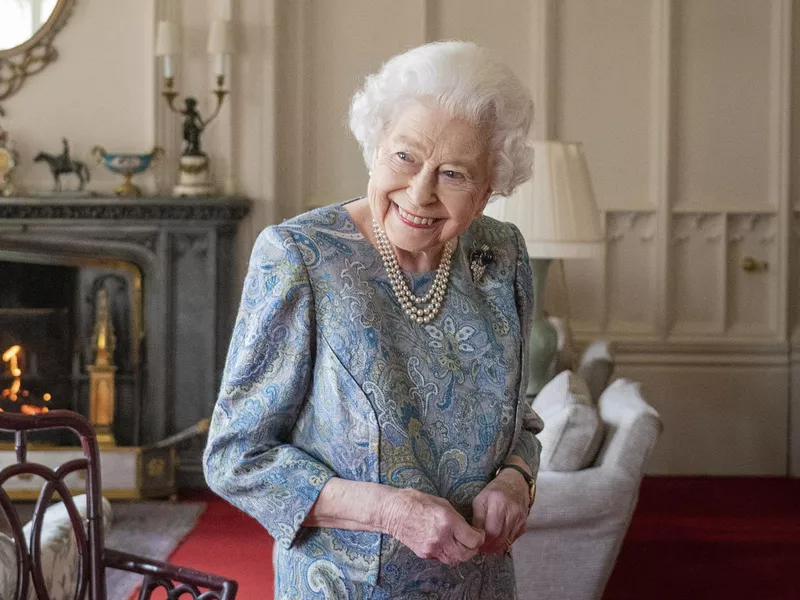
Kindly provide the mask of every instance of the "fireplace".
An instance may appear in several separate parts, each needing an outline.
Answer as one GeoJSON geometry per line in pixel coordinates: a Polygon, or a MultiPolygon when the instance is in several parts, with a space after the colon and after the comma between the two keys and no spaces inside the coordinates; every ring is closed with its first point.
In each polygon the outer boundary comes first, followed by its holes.
{"type": "Polygon", "coordinates": [[[115,436],[121,445],[135,445],[138,438],[135,407],[146,375],[140,361],[142,298],[141,272],[133,263],[92,258],[28,252],[18,254],[17,261],[0,261],[0,281],[4,282],[0,291],[0,352],[8,353],[0,382],[3,390],[0,394],[0,410],[29,413],[53,409],[71,409],[88,416],[91,379],[90,367],[96,360],[96,333],[99,313],[98,300],[104,298],[110,320],[109,330],[115,342],[111,362],[114,367],[114,398],[119,407],[115,436]]]}
{"type": "MultiPolygon", "coordinates": [[[[238,286],[234,280],[236,224],[248,213],[250,201],[236,197],[212,198],[164,198],[0,199],[0,364],[0,410],[26,413],[63,408],[75,410],[99,423],[106,412],[114,415],[101,439],[117,447],[146,448],[211,416],[238,299],[238,286]]],[[[194,486],[202,483],[201,455],[205,440],[197,438],[180,446],[180,483],[194,486]]],[[[60,444],[63,440],[52,438],[47,443],[60,444]]]]}

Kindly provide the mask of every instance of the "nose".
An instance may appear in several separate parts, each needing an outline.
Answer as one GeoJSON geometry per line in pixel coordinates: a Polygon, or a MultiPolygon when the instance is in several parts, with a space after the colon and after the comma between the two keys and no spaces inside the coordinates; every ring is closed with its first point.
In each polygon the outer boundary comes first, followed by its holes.
{"type": "Polygon", "coordinates": [[[413,176],[407,189],[407,194],[410,203],[416,206],[424,206],[436,202],[436,172],[426,169],[422,169],[413,176]]]}

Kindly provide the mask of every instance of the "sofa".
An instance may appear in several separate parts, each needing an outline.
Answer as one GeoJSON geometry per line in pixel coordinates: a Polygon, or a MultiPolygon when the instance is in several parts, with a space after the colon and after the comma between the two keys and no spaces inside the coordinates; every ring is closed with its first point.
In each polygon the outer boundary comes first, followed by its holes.
{"type": "Polygon", "coordinates": [[[611,573],[636,505],[646,459],[654,447],[662,427],[659,415],[645,400],[637,383],[620,378],[609,386],[594,400],[586,384],[568,370],[555,377],[533,401],[534,408],[541,411],[546,427],[540,436],[543,445],[542,462],[537,482],[537,496],[524,534],[514,544],[513,549],[519,600],[599,600],[611,573]],[[554,397],[544,398],[552,388],[558,389],[554,397]],[[548,424],[557,431],[546,435],[548,424]]]}

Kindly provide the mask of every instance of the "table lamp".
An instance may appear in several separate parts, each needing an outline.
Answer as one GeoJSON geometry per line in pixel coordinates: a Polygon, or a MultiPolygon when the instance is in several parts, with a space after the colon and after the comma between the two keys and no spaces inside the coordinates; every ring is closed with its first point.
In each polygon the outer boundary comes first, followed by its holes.
{"type": "Polygon", "coordinates": [[[517,226],[525,239],[533,273],[534,297],[534,310],[529,349],[529,375],[528,396],[535,396],[547,382],[548,371],[557,351],[557,332],[544,314],[544,291],[548,269],[552,259],[589,258],[602,253],[604,246],[604,236],[601,225],[601,216],[595,200],[589,170],[581,144],[556,141],[534,141],[534,166],[530,198],[519,195],[498,200],[487,207],[486,214],[503,221],[509,221],[517,226]]]}

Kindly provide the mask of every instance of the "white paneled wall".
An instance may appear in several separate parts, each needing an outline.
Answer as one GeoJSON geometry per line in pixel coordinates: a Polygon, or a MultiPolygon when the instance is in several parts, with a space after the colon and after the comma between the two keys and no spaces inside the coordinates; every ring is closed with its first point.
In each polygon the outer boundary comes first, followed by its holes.
{"type": "Polygon", "coordinates": [[[601,208],[608,210],[635,210],[652,209],[656,203],[651,192],[650,130],[656,108],[651,98],[654,64],[652,57],[654,40],[651,33],[653,19],[657,18],[657,3],[640,1],[608,0],[601,2],[568,1],[553,3],[556,23],[554,27],[554,59],[550,66],[553,70],[554,103],[551,115],[555,139],[582,141],[590,161],[596,194],[601,208]]]}
{"type": "Polygon", "coordinates": [[[656,305],[658,270],[656,247],[657,219],[653,213],[608,213],[607,244],[606,304],[607,308],[606,328],[640,334],[655,334],[657,325],[656,305]]]}
{"type": "Polygon", "coordinates": [[[673,304],[673,317],[670,330],[673,334],[686,336],[724,334],[724,313],[726,288],[725,271],[722,267],[725,263],[725,215],[698,213],[686,213],[674,216],[672,233],[671,278],[670,298],[673,304]]]}
{"type": "Polygon", "coordinates": [[[770,205],[769,180],[772,141],[770,127],[771,96],[776,90],[774,79],[789,75],[771,67],[771,38],[781,38],[781,28],[774,25],[773,13],[781,11],[781,1],[755,2],[744,0],[676,0],[673,11],[674,100],[673,203],[683,208],[740,208],[746,210],[768,209],[770,205]]]}
{"type": "MultiPolygon", "coordinates": [[[[32,160],[39,151],[61,153],[61,137],[69,138],[71,157],[84,161],[92,168],[90,189],[112,189],[120,183],[119,177],[102,167],[95,168],[90,152],[93,146],[101,145],[111,152],[145,152],[152,148],[154,140],[151,64],[153,41],[153,4],[149,2],[111,2],[104,0],[79,0],[64,29],[56,36],[54,46],[60,57],[40,73],[29,78],[16,94],[1,102],[6,114],[2,122],[3,128],[10,132],[21,157],[19,168],[14,172],[14,181],[25,190],[52,190],[52,177],[46,165],[32,160]]],[[[153,187],[153,177],[147,173],[137,176],[136,182],[147,187],[153,187]]]]}

